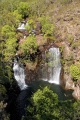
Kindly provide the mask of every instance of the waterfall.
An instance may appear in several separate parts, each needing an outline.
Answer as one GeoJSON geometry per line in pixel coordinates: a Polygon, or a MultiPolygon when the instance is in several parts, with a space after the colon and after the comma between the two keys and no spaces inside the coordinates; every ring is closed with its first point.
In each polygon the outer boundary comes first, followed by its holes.
{"type": "Polygon", "coordinates": [[[23,90],[25,89],[29,86],[27,85],[26,85],[25,81],[25,77],[24,68],[22,66],[21,68],[17,60],[14,60],[13,70],[14,72],[14,77],[16,80],[18,84],[18,85],[22,91],[23,90]]]}
{"type": "Polygon", "coordinates": [[[18,28],[16,29],[21,30],[26,30],[25,26],[26,27],[29,26],[28,21],[27,23],[21,22],[23,23],[20,23],[18,28]]]}
{"type": "Polygon", "coordinates": [[[17,29],[20,30],[25,30],[25,24],[23,23],[21,23],[17,29]]]}
{"type": "Polygon", "coordinates": [[[50,48],[48,51],[48,52],[45,53],[45,65],[43,69],[42,68],[42,72],[43,76],[42,74],[42,80],[47,81],[50,83],[60,84],[60,78],[61,66],[60,57],[60,53],[59,48],[52,47],[54,48],[50,48]]]}

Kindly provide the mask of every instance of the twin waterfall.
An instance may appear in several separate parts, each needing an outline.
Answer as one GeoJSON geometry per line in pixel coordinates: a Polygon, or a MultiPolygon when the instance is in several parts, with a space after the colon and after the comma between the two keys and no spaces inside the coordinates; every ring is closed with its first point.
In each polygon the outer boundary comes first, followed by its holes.
{"type": "MultiPolygon", "coordinates": [[[[44,63],[45,61],[43,68],[41,70],[41,79],[45,81],[48,81],[49,83],[60,84],[60,78],[61,66],[60,57],[60,53],[59,48],[58,48],[53,47],[49,49],[48,52],[45,53],[45,59],[44,63]]],[[[14,73],[14,77],[16,80],[21,90],[23,90],[27,88],[28,87],[25,82],[25,76],[24,69],[22,66],[21,68],[17,60],[14,60],[14,64],[13,69],[14,73]]]]}

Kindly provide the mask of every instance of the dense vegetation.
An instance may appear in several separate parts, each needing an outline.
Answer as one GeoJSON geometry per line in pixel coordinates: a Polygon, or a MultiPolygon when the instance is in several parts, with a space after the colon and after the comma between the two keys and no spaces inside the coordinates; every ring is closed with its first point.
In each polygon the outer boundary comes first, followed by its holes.
{"type": "Polygon", "coordinates": [[[43,88],[45,89],[40,89],[36,92],[33,95],[31,99],[31,106],[28,106],[26,109],[26,117],[23,117],[23,120],[28,120],[26,119],[35,120],[75,120],[80,119],[80,101],[75,102],[70,100],[66,101],[68,100],[64,101],[59,101],[57,94],[56,94],[51,90],[47,87],[43,88]]]}
{"type": "MultiPolygon", "coordinates": [[[[5,109],[6,105],[5,102],[8,97],[7,95],[9,91],[13,89],[14,82],[13,77],[13,73],[12,68],[13,60],[17,52],[17,51],[21,53],[22,53],[21,60],[22,58],[22,62],[29,60],[31,60],[30,57],[31,54],[35,54],[37,52],[39,45],[37,42],[37,39],[35,35],[35,32],[31,31],[36,29],[36,22],[40,22],[41,28],[38,32],[43,35],[43,43],[45,43],[45,39],[47,42],[47,38],[51,39],[52,41],[50,42],[60,41],[56,38],[57,34],[57,31],[56,26],[52,20],[52,16],[48,15],[49,14],[47,10],[52,6],[55,1],[55,0],[28,0],[15,0],[17,1],[11,0],[0,0],[0,102],[0,114],[1,120],[6,120],[10,119],[8,113],[6,116],[6,112],[5,109]],[[27,31],[29,35],[25,40],[23,43],[19,44],[19,40],[23,38],[25,34],[17,31],[18,25],[19,27],[20,22],[25,20],[28,19],[28,26],[24,26],[27,31]]],[[[77,101],[73,103],[69,101],[66,101],[62,102],[58,100],[58,96],[46,87],[42,90],[39,90],[32,96],[31,101],[32,106],[29,106],[26,111],[27,111],[27,118],[24,119],[28,120],[26,119],[33,120],[60,120],[76,120],[80,119],[80,102],[78,101],[77,101]]],[[[70,70],[68,69],[73,79],[77,81],[80,79],[80,62],[79,60],[77,65],[69,61],[72,60],[71,55],[66,61],[65,59],[63,64],[66,64],[70,66],[70,70]]],[[[80,45],[79,41],[74,42],[73,40],[73,36],[69,35],[68,34],[67,40],[73,50],[78,48],[76,47],[80,45]]],[[[74,0],[57,0],[56,3],[63,7],[68,5],[72,3],[74,0]]]]}

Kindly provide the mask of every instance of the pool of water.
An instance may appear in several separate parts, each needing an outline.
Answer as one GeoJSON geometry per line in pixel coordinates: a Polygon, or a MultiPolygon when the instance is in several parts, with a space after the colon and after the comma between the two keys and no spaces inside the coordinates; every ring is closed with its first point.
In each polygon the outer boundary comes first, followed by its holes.
{"type": "Polygon", "coordinates": [[[73,99],[72,94],[73,91],[71,90],[64,90],[60,85],[48,83],[47,81],[41,81],[43,80],[39,81],[35,81],[30,84],[31,87],[33,92],[35,92],[39,89],[41,89],[47,86],[55,93],[58,95],[59,100],[66,100],[73,99]]]}

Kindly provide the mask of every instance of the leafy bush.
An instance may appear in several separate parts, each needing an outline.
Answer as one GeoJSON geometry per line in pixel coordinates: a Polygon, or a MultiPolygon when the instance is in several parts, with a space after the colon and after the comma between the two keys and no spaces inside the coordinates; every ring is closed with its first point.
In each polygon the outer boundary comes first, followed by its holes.
{"type": "Polygon", "coordinates": [[[34,21],[32,20],[34,19],[32,19],[28,20],[28,22],[27,26],[24,27],[28,30],[29,33],[33,32],[31,31],[34,30],[36,26],[34,21]]]}
{"type": "MultiPolygon", "coordinates": [[[[38,120],[54,120],[52,119],[56,120],[59,119],[60,115],[58,107],[58,98],[57,94],[53,93],[54,92],[47,87],[46,87],[42,90],[40,90],[40,89],[36,92],[33,94],[32,99],[33,108],[31,107],[28,108],[28,111],[32,114],[34,115],[28,116],[29,119],[38,120]]],[[[27,115],[26,116],[27,118],[27,115]]]]}
{"type": "Polygon", "coordinates": [[[28,120],[26,119],[33,120],[79,120],[80,116],[80,101],[76,101],[76,102],[72,100],[64,100],[66,101],[59,100],[57,94],[55,93],[46,86],[47,87],[45,87],[42,89],[38,89],[37,92],[35,92],[30,100],[31,100],[31,105],[29,105],[26,109],[26,116],[23,117],[23,120],[28,120]]]}
{"type": "Polygon", "coordinates": [[[41,0],[37,0],[33,2],[31,6],[31,15],[39,16],[39,17],[44,14],[44,10],[45,11],[47,7],[45,1],[46,0],[43,0],[39,1],[41,0]]]}
{"type": "Polygon", "coordinates": [[[1,32],[5,39],[5,36],[7,38],[12,35],[14,36],[15,35],[14,32],[15,28],[12,26],[6,25],[2,27],[2,31],[1,32]]]}
{"type": "Polygon", "coordinates": [[[40,20],[42,27],[42,31],[46,36],[50,36],[54,34],[55,30],[55,26],[50,22],[49,18],[43,17],[42,17],[38,20],[40,20]]]}
{"type": "Polygon", "coordinates": [[[16,52],[17,43],[15,42],[17,41],[16,38],[10,38],[6,40],[4,54],[5,58],[4,58],[6,62],[11,60],[14,56],[16,52]]]}
{"type": "Polygon", "coordinates": [[[76,80],[80,79],[80,64],[74,65],[73,63],[70,67],[70,73],[75,80],[76,80]]]}
{"type": "Polygon", "coordinates": [[[30,8],[28,3],[24,2],[20,2],[18,9],[19,14],[23,15],[22,16],[22,18],[27,17],[29,16],[30,12],[30,8]]]}
{"type": "Polygon", "coordinates": [[[72,108],[73,106],[73,120],[79,120],[80,118],[80,101],[75,101],[77,102],[73,103],[72,108]]]}
{"type": "Polygon", "coordinates": [[[24,52],[27,56],[28,55],[36,52],[38,45],[37,47],[37,42],[35,36],[31,36],[33,35],[29,36],[28,36],[26,40],[20,45],[20,47],[24,52]]]}
{"type": "Polygon", "coordinates": [[[15,10],[12,14],[15,19],[13,20],[15,21],[14,26],[16,24],[15,28],[16,27],[17,27],[22,19],[22,15],[18,13],[18,10],[15,10]]]}

